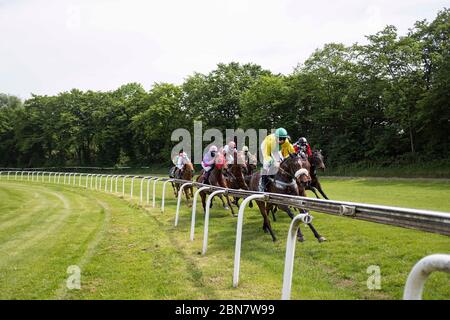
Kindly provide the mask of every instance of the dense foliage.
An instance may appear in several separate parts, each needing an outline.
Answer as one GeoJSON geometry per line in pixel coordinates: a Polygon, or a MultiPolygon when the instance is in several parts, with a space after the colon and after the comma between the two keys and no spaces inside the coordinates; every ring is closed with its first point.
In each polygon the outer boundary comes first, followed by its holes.
{"type": "Polygon", "coordinates": [[[203,120],[203,128],[261,128],[268,129],[285,126],[293,138],[305,135],[313,146],[323,149],[329,164],[369,161],[384,163],[450,158],[450,9],[441,10],[433,22],[418,21],[406,36],[398,36],[395,26],[389,26],[374,35],[367,36],[367,43],[348,46],[332,43],[314,52],[304,63],[297,66],[292,74],[286,75],[275,74],[255,64],[220,64],[208,74],[194,73],[180,86],[159,82],[147,93],[140,84],[131,83],[109,92],[80,91],[76,89],[53,96],[34,96],[23,102],[13,96],[0,94],[0,166],[14,167],[88,165],[144,165],[171,161],[169,155],[174,143],[170,141],[171,132],[177,128],[193,129],[193,120],[203,120]]]}

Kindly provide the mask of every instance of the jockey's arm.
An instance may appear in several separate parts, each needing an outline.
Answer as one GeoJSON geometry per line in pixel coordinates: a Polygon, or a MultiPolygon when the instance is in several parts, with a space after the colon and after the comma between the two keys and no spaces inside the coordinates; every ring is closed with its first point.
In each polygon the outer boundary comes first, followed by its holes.
{"type": "Polygon", "coordinates": [[[294,147],[287,138],[286,140],[281,146],[281,151],[283,158],[284,158],[288,157],[290,153],[294,153],[296,152],[294,147]]]}

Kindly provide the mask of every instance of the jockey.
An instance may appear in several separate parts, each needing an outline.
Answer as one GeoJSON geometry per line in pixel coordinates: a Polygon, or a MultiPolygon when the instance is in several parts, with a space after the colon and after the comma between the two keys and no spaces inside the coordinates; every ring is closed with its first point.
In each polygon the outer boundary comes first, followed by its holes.
{"type": "Polygon", "coordinates": [[[205,173],[204,176],[203,183],[208,183],[209,176],[211,172],[214,167],[215,159],[218,149],[217,147],[213,145],[209,149],[207,153],[206,152],[201,163],[205,173]]]}
{"type": "Polygon", "coordinates": [[[302,154],[300,155],[304,158],[307,158],[312,156],[312,151],[310,146],[305,137],[301,137],[294,145],[295,151],[298,154],[302,154]]]}
{"type": "Polygon", "coordinates": [[[227,163],[231,165],[234,163],[234,153],[236,150],[236,145],[234,141],[230,141],[227,145],[225,145],[223,149],[223,153],[225,157],[227,163]]]}
{"type": "Polygon", "coordinates": [[[184,164],[185,164],[191,161],[190,160],[187,154],[188,153],[185,153],[183,149],[181,149],[178,154],[178,155],[174,157],[173,162],[175,165],[175,167],[172,173],[174,177],[179,178],[180,178],[181,174],[181,170],[183,169],[184,164]]]}
{"type": "Polygon", "coordinates": [[[249,152],[249,147],[244,145],[242,148],[242,152],[244,153],[245,163],[246,165],[253,164],[257,164],[255,163],[254,163],[256,159],[254,155],[249,152]]]}
{"type": "Polygon", "coordinates": [[[250,159],[251,154],[249,153],[249,149],[245,144],[242,148],[242,152],[244,153],[244,156],[246,164],[248,164],[250,159]]]}
{"type": "Polygon", "coordinates": [[[283,128],[277,128],[274,134],[267,135],[261,145],[261,150],[263,157],[263,169],[261,174],[261,178],[259,186],[259,191],[264,193],[269,180],[269,176],[275,175],[278,170],[279,164],[282,160],[282,158],[288,157],[290,153],[294,153],[295,151],[293,146],[289,141],[288,135],[287,131],[283,128]]]}

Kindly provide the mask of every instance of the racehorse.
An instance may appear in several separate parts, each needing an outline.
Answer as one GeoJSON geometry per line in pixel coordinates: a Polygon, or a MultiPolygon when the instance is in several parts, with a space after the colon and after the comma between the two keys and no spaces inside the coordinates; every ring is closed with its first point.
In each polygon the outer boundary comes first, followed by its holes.
{"type": "MultiPolygon", "coordinates": [[[[248,157],[248,161],[246,158],[245,162],[246,166],[243,168],[243,172],[245,180],[246,185],[248,186],[250,182],[251,177],[255,171],[257,167],[257,160],[255,155],[249,155],[248,157]]],[[[244,158],[245,160],[245,156],[244,154],[244,158]]]]}
{"type": "MultiPolygon", "coordinates": [[[[178,172],[176,174],[176,178],[188,181],[192,181],[194,170],[193,164],[189,161],[186,161],[183,165],[182,169],[178,172]]],[[[192,196],[193,198],[193,188],[192,186],[188,186],[184,188],[184,192],[186,197],[186,202],[189,207],[190,207],[190,205],[189,201],[192,196]]],[[[182,184],[174,182],[171,182],[174,191],[175,197],[177,197],[182,184]]]]}
{"type": "Polygon", "coordinates": [[[329,199],[325,193],[324,192],[319,181],[317,174],[317,169],[319,169],[323,171],[325,170],[324,158],[321,152],[321,150],[314,150],[312,154],[313,155],[309,157],[310,166],[311,165],[310,169],[311,183],[307,187],[306,189],[311,191],[315,194],[316,198],[319,198],[317,191],[319,191],[322,196],[326,199],[328,200],[329,199]]]}
{"type": "MultiPolygon", "coordinates": [[[[224,176],[223,171],[227,169],[227,164],[223,155],[220,153],[216,155],[214,166],[211,170],[213,170],[209,173],[208,181],[203,181],[204,175],[204,171],[202,170],[201,174],[197,177],[196,181],[199,183],[203,183],[224,188],[229,188],[228,184],[224,176]]],[[[202,201],[202,205],[205,212],[206,210],[206,192],[202,191],[200,194],[202,201]]],[[[227,202],[228,206],[231,210],[233,217],[235,214],[228,195],[226,195],[227,202]]],[[[228,209],[221,195],[219,195],[225,209],[228,209]]]]}
{"type": "MultiPolygon", "coordinates": [[[[249,190],[244,173],[248,171],[244,153],[241,151],[234,153],[234,163],[228,165],[228,169],[225,177],[227,181],[229,188],[234,189],[238,189],[249,190]]],[[[239,197],[234,197],[233,203],[239,208],[239,197]]]]}
{"type": "MultiPolygon", "coordinates": [[[[267,192],[295,195],[299,195],[297,180],[299,180],[303,183],[307,183],[309,176],[307,169],[303,168],[298,155],[294,154],[291,154],[280,163],[279,169],[272,180],[268,180],[270,181],[267,187],[267,192]]],[[[263,225],[263,230],[270,233],[273,241],[276,241],[276,237],[272,229],[268,215],[269,206],[263,201],[256,201],[264,220],[263,225]]],[[[259,182],[261,177],[259,172],[255,172],[252,176],[250,183],[250,190],[258,191],[259,182]]],[[[284,211],[293,219],[294,215],[288,205],[278,205],[279,208],[284,211]]],[[[297,235],[299,241],[303,241],[303,236],[299,227],[297,235]]],[[[305,213],[308,213],[304,210],[305,213]]]]}

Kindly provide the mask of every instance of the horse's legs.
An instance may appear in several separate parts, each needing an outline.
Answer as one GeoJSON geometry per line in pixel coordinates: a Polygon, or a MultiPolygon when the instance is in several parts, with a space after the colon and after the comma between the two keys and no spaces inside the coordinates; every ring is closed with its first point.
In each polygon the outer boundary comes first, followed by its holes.
{"type": "Polygon", "coordinates": [[[320,199],[320,197],[319,197],[315,188],[316,187],[310,186],[306,188],[306,189],[311,191],[315,194],[316,198],[320,199]]]}
{"type": "Polygon", "coordinates": [[[329,200],[329,199],[324,192],[321,186],[321,184],[316,176],[315,176],[312,181],[311,185],[314,189],[315,187],[325,199],[329,200]]]}
{"type": "Polygon", "coordinates": [[[191,206],[189,202],[190,197],[189,194],[189,190],[186,190],[186,188],[184,188],[184,192],[186,197],[186,204],[189,208],[191,206]]]}
{"type": "Polygon", "coordinates": [[[177,197],[177,194],[175,185],[172,181],[171,183],[174,193],[175,197],[177,197]]]}
{"type": "Polygon", "coordinates": [[[236,215],[235,213],[232,205],[228,194],[226,195],[227,203],[228,205],[231,210],[232,216],[235,217],[236,215]]]}
{"type": "Polygon", "coordinates": [[[267,208],[264,202],[258,201],[257,200],[257,204],[263,217],[264,222],[263,223],[263,229],[265,233],[269,232],[274,242],[277,240],[275,235],[271,227],[270,221],[268,215],[267,208]]]}
{"type": "Polygon", "coordinates": [[[200,192],[201,199],[202,203],[202,206],[205,213],[206,211],[206,202],[205,197],[206,199],[206,194],[204,192],[200,192]]]}
{"type": "MultiPolygon", "coordinates": [[[[219,197],[222,202],[223,207],[225,210],[229,210],[229,206],[226,205],[224,200],[222,196],[223,195],[219,195],[219,197]]],[[[228,198],[227,199],[228,201],[228,198]]]]}
{"type": "MultiPolygon", "coordinates": [[[[294,215],[288,206],[284,205],[278,205],[279,208],[287,213],[291,219],[294,219],[294,215]]],[[[304,241],[304,237],[301,231],[300,226],[297,231],[297,235],[298,241],[302,242],[304,241]]]]}
{"type": "Polygon", "coordinates": [[[276,209],[277,207],[276,206],[271,204],[269,208],[269,210],[272,214],[273,221],[275,222],[276,220],[275,211],[276,213],[276,209]]]}
{"type": "Polygon", "coordinates": [[[330,200],[329,199],[322,189],[320,184],[319,182],[318,189],[318,190],[321,194],[326,200],[330,200]]]}
{"type": "Polygon", "coordinates": [[[313,223],[309,223],[308,225],[311,230],[316,238],[319,242],[323,242],[327,240],[327,239],[319,234],[316,230],[312,224],[313,223]]]}

